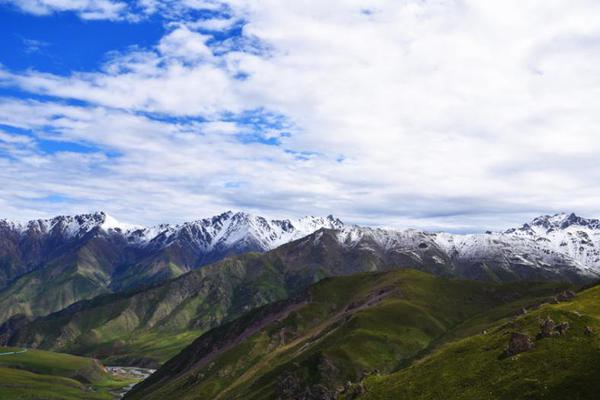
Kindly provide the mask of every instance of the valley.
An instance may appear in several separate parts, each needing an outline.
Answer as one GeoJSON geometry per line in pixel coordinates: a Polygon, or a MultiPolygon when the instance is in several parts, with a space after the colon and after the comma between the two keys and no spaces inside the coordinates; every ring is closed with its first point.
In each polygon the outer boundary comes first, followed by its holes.
{"type": "Polygon", "coordinates": [[[123,391],[127,388],[140,381],[145,375],[134,376],[118,373],[114,373],[96,360],[66,354],[43,351],[35,349],[25,349],[0,347],[0,398],[9,399],[87,400],[98,399],[108,400],[118,398],[123,391]]]}
{"type": "MultiPolygon", "coordinates": [[[[444,349],[476,338],[484,331],[491,341],[497,328],[520,318],[519,314],[552,306],[561,295],[598,281],[600,269],[594,250],[600,245],[600,223],[567,214],[541,217],[521,227],[498,233],[456,235],[409,230],[399,231],[345,225],[334,217],[301,219],[311,221],[309,233],[281,222],[290,233],[284,238],[262,223],[266,218],[227,213],[203,220],[204,228],[221,226],[218,237],[227,237],[232,247],[220,254],[223,258],[204,265],[201,258],[179,258],[184,234],[172,233],[173,239],[159,239],[172,244],[158,247],[155,260],[170,257],[168,271],[180,271],[172,277],[153,272],[146,285],[123,285],[126,270],[120,260],[132,256],[130,243],[144,228],[118,228],[114,220],[99,212],[95,223],[60,228],[60,232],[76,232],[77,244],[66,241],[67,254],[75,255],[76,275],[84,271],[117,271],[101,292],[52,312],[15,313],[0,324],[0,341],[3,345],[95,359],[109,366],[107,371],[119,371],[115,379],[123,384],[91,384],[76,390],[94,390],[97,395],[135,398],[296,399],[308,399],[395,398],[386,377],[402,376],[437,356],[442,361],[444,349]],[[270,237],[274,245],[248,246],[270,237]],[[158,371],[133,388],[133,384],[154,369],[158,371]],[[80,263],[84,254],[89,262],[80,263]]],[[[40,299],[49,300],[43,293],[66,293],[60,287],[75,287],[77,282],[61,262],[70,258],[61,255],[51,263],[24,274],[0,292],[10,304],[37,304],[36,291],[43,287],[40,299]],[[61,279],[40,278],[47,273],[61,279]]],[[[66,221],[81,221],[88,217],[68,217],[66,221]]],[[[173,229],[164,226],[161,235],[173,229]]],[[[130,274],[141,272],[134,266],[130,274]]]]}

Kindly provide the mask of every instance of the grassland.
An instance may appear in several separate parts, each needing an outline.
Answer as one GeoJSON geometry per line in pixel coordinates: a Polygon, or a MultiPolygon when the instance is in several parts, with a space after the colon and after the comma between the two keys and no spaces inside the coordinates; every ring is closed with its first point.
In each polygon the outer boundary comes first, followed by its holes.
{"type": "Polygon", "coordinates": [[[427,355],[417,360],[409,367],[388,375],[368,377],[365,381],[366,392],[361,396],[361,400],[421,399],[425,400],[450,399],[464,400],[477,399],[557,399],[597,399],[600,388],[600,287],[594,287],[578,294],[573,300],[556,304],[547,304],[509,321],[501,320],[489,326],[485,334],[481,333],[443,344],[427,355]],[[509,336],[514,332],[528,334],[534,341],[534,349],[510,357],[505,354],[509,336]],[[564,334],[535,339],[541,329],[540,325],[547,317],[558,323],[569,323],[569,328],[564,334]]]}
{"type": "Polygon", "coordinates": [[[111,391],[122,387],[134,382],[134,380],[115,377],[107,372],[103,366],[97,360],[65,354],[36,350],[30,350],[23,352],[18,348],[0,347],[0,354],[13,352],[17,354],[0,355],[0,399],[46,399],[50,400],[59,399],[91,399],[114,399],[111,391]]]}
{"type": "Polygon", "coordinates": [[[366,375],[385,375],[401,369],[425,353],[433,346],[449,342],[489,325],[490,321],[507,320],[525,305],[536,304],[547,301],[564,286],[557,284],[494,284],[441,278],[411,269],[385,273],[365,273],[345,277],[327,278],[310,288],[304,297],[262,308],[202,336],[129,395],[126,399],[237,399],[252,400],[312,398],[330,398],[350,382],[359,383],[366,375]]]}

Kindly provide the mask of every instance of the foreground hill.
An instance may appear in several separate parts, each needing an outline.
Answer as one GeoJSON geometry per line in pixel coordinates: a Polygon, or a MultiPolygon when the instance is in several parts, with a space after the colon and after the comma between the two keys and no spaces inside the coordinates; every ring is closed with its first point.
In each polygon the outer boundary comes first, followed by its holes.
{"type": "Polygon", "coordinates": [[[407,364],[427,348],[454,335],[462,336],[485,328],[490,322],[509,318],[523,308],[549,301],[557,293],[565,289],[565,284],[497,284],[441,278],[413,270],[401,270],[384,273],[368,273],[325,279],[294,298],[260,308],[203,335],[127,395],[125,399],[333,399],[345,392],[353,391],[364,376],[374,373],[389,373],[407,364]]]}
{"type": "MultiPolygon", "coordinates": [[[[0,340],[6,344],[28,346],[92,356],[120,364],[155,366],[168,359],[199,335],[254,308],[292,296],[325,277],[340,276],[369,271],[384,271],[402,268],[413,268],[443,276],[502,282],[528,280],[587,282],[596,275],[589,275],[574,266],[560,264],[543,266],[518,258],[518,263],[512,264],[503,252],[498,252],[497,263],[482,257],[491,254],[486,252],[478,258],[460,258],[455,254],[449,256],[435,240],[435,234],[373,230],[368,228],[353,228],[341,230],[323,229],[264,254],[249,253],[204,267],[152,288],[135,292],[104,296],[75,304],[62,311],[31,321],[16,317],[0,327],[0,340]]],[[[554,252],[544,257],[554,257],[554,252]]]]}
{"type": "Polygon", "coordinates": [[[555,304],[548,304],[510,321],[500,321],[490,325],[485,334],[477,334],[440,346],[430,354],[417,360],[409,367],[388,375],[373,376],[366,379],[364,383],[365,393],[360,396],[360,400],[425,399],[437,399],[448,398],[460,400],[475,399],[597,399],[600,391],[600,285],[580,293],[572,300],[555,304]],[[525,335],[527,345],[522,348],[520,353],[507,353],[507,345],[514,333],[525,335]]]}
{"type": "Polygon", "coordinates": [[[15,400],[21,399],[74,400],[113,399],[111,392],[134,382],[133,380],[112,376],[97,360],[69,355],[37,350],[0,347],[0,398],[15,400]]]}

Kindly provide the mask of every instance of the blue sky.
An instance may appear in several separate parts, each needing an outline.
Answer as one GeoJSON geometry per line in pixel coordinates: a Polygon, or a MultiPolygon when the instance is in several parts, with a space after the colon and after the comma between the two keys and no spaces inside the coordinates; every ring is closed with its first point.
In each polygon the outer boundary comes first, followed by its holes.
{"type": "Polygon", "coordinates": [[[417,1],[367,0],[306,1],[301,4],[250,0],[0,0],[0,207],[4,218],[23,219],[104,209],[125,222],[144,224],[185,221],[232,209],[277,216],[321,215],[334,214],[351,223],[465,232],[507,228],[542,213],[574,211],[587,216],[600,216],[599,166],[596,160],[600,148],[598,98],[600,83],[600,32],[594,19],[600,10],[596,1],[550,2],[538,0],[491,2],[468,0],[417,1]]]}
{"type": "Polygon", "coordinates": [[[32,68],[60,75],[67,75],[72,71],[94,71],[106,60],[108,53],[127,51],[130,46],[151,47],[165,32],[164,26],[158,18],[152,18],[136,23],[109,21],[86,21],[71,13],[56,13],[44,16],[37,16],[16,11],[13,7],[4,5],[0,10],[0,47],[11,50],[2,52],[2,62],[5,67],[16,70],[24,70],[32,68]]]}

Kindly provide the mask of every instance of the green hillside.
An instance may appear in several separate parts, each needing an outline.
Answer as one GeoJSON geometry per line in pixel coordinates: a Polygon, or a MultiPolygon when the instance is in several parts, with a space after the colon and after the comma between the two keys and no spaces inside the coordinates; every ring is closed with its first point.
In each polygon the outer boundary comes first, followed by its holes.
{"type": "Polygon", "coordinates": [[[62,309],[76,302],[110,292],[108,287],[111,280],[112,265],[117,257],[114,250],[102,239],[93,239],[80,246],[53,260],[43,267],[22,275],[8,286],[0,291],[0,321],[4,321],[12,316],[20,314],[35,317],[45,315],[62,309]]]}
{"type": "Polygon", "coordinates": [[[38,350],[0,347],[0,399],[87,399],[112,399],[116,397],[110,393],[135,381],[134,380],[116,377],[107,372],[105,368],[97,360],[70,355],[38,350]]]}
{"type": "Polygon", "coordinates": [[[497,322],[488,328],[486,334],[478,334],[446,344],[407,368],[392,374],[372,377],[365,380],[366,393],[361,396],[360,400],[409,399],[561,399],[597,399],[600,389],[600,285],[580,293],[573,300],[556,304],[548,304],[508,322],[497,322]],[[530,336],[534,348],[511,356],[505,353],[511,334],[516,332],[530,336]],[[561,335],[556,327],[550,331],[551,336],[537,338],[549,317],[555,324],[568,323],[568,329],[561,335]]]}
{"type": "Polygon", "coordinates": [[[263,307],[203,335],[130,393],[126,399],[162,399],[169,398],[190,399],[328,399],[341,393],[345,385],[351,391],[365,375],[390,373],[404,366],[431,346],[486,325],[488,316],[494,320],[509,318],[522,308],[547,301],[566,286],[558,284],[529,284],[525,283],[497,284],[441,278],[412,269],[385,273],[365,273],[344,277],[328,278],[311,287],[305,294],[290,300],[263,307]]]}
{"type": "MultiPolygon", "coordinates": [[[[359,248],[348,248],[341,245],[334,231],[323,230],[304,238],[287,244],[265,254],[249,253],[206,266],[159,285],[139,291],[101,296],[74,304],[68,308],[33,321],[11,321],[0,329],[0,339],[4,344],[39,348],[94,357],[113,364],[156,367],[175,355],[201,334],[261,306],[287,298],[301,292],[310,285],[326,277],[350,275],[363,272],[385,271],[401,268],[413,268],[448,277],[457,271],[450,270],[434,261],[443,255],[432,246],[422,247],[418,262],[401,251],[369,250],[377,246],[371,241],[367,241],[359,248]]],[[[60,280],[47,279],[49,288],[60,280]]],[[[517,275],[505,277],[510,281],[519,280],[517,275]]],[[[526,274],[534,279],[543,275],[526,274]]]]}
{"type": "Polygon", "coordinates": [[[269,257],[252,253],[205,267],[156,287],[131,293],[101,296],[89,301],[78,303],[67,309],[44,318],[38,319],[15,332],[9,344],[16,345],[36,346],[44,349],[92,356],[110,363],[154,366],[169,359],[201,334],[228,319],[234,318],[249,310],[286,297],[293,292],[292,287],[304,288],[307,284],[299,284],[293,279],[285,280],[282,266],[269,257]]]}

